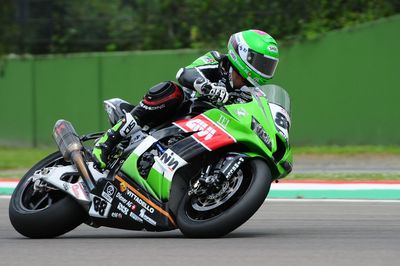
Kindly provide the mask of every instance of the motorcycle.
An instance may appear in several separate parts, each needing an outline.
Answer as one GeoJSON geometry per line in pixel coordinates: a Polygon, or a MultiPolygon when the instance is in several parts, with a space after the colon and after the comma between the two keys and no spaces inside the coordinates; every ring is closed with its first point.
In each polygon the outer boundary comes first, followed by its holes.
{"type": "MultiPolygon", "coordinates": [[[[9,208],[9,217],[14,228],[22,235],[32,238],[51,238],[65,234],[83,223],[93,227],[103,226],[133,230],[162,231],[178,229],[187,237],[221,237],[231,232],[247,221],[260,207],[268,195],[271,183],[288,175],[292,169],[292,155],[289,143],[290,113],[290,100],[286,91],[277,85],[268,85],[237,93],[231,93],[229,102],[224,106],[217,106],[204,100],[187,100],[187,114],[155,128],[145,128],[119,144],[115,148],[106,171],[98,171],[92,161],[91,152],[93,141],[99,138],[103,132],[79,136],[68,121],[60,120],[55,124],[53,134],[59,150],[40,161],[23,176],[11,197],[9,208]]],[[[117,98],[103,102],[112,126],[126,113],[134,107],[127,102],[117,98]]]]}

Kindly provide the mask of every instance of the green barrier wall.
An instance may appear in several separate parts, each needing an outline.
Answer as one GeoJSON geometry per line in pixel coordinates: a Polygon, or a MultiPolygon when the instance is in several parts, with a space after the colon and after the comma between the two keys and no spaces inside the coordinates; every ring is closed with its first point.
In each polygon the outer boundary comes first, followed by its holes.
{"type": "Polygon", "coordinates": [[[400,92],[400,15],[349,30],[344,30],[330,33],[317,41],[298,44],[283,50],[278,72],[275,82],[281,85],[289,91],[293,101],[293,141],[297,144],[381,144],[385,145],[394,144],[400,144],[399,106],[400,92]]]}
{"type": "Polygon", "coordinates": [[[34,132],[35,124],[35,112],[34,108],[35,88],[33,85],[34,69],[34,64],[32,60],[7,60],[0,65],[3,69],[0,73],[0,145],[33,145],[35,142],[35,136],[34,132]]]}
{"type": "MultiPolygon", "coordinates": [[[[348,30],[332,32],[314,41],[300,43],[281,49],[281,59],[274,82],[288,90],[292,98],[292,125],[291,140],[294,145],[365,144],[379,144],[383,145],[400,144],[400,127],[397,122],[399,114],[397,102],[400,97],[400,85],[398,76],[400,57],[400,15],[348,30]]],[[[162,51],[115,53],[38,57],[27,59],[5,59],[0,64],[0,145],[45,145],[52,144],[51,134],[53,125],[58,118],[70,119],[80,134],[105,129],[108,127],[102,105],[104,99],[118,97],[134,102],[139,101],[147,89],[159,81],[174,79],[178,69],[190,63],[205,51],[183,50],[185,51],[162,51]]]]}

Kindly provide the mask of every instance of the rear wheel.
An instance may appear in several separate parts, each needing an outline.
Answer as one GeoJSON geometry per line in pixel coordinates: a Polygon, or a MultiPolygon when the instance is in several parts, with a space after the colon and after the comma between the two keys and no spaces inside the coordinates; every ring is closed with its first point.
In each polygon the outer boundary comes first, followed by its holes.
{"type": "Polygon", "coordinates": [[[177,215],[177,223],[179,228],[186,237],[221,237],[231,232],[248,220],[258,209],[263,203],[269,191],[271,183],[271,174],[269,168],[265,162],[260,159],[250,159],[241,165],[236,174],[222,184],[212,193],[197,195],[193,195],[185,194],[178,208],[177,215]]]}
{"type": "Polygon", "coordinates": [[[13,226],[18,232],[27,237],[34,238],[51,238],[59,236],[73,229],[82,223],[87,217],[82,207],[73,199],[67,194],[44,183],[40,184],[40,188],[32,181],[32,177],[35,171],[48,167],[58,165],[67,165],[59,152],[48,156],[37,164],[24,175],[15,189],[10,201],[9,210],[9,214],[10,220],[13,226]]]}

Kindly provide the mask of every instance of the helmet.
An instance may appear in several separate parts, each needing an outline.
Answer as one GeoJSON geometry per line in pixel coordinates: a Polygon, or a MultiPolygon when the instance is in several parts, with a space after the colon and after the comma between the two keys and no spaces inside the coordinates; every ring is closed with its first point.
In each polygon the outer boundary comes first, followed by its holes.
{"type": "Polygon", "coordinates": [[[261,86],[266,84],[268,80],[272,78],[273,76],[279,60],[279,55],[276,40],[265,32],[258,30],[248,30],[236,33],[231,36],[228,42],[228,60],[241,76],[255,86],[261,86]]]}

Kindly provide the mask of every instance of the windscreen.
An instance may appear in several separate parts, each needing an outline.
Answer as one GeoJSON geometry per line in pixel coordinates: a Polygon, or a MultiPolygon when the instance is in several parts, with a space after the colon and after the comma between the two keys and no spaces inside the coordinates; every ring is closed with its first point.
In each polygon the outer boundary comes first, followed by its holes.
{"type": "Polygon", "coordinates": [[[282,88],[280,86],[271,84],[272,85],[266,85],[259,87],[264,93],[269,103],[277,104],[278,105],[285,109],[288,113],[290,116],[291,109],[290,102],[290,98],[287,92],[282,88]]]}

